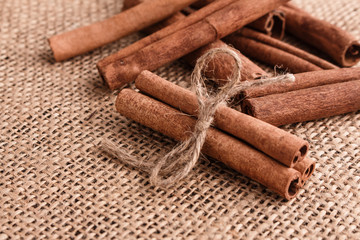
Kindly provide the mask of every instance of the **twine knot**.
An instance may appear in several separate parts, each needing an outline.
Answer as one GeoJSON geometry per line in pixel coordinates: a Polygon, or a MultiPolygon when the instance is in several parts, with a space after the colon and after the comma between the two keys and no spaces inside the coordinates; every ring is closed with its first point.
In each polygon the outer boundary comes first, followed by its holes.
{"type": "Polygon", "coordinates": [[[169,152],[157,161],[153,162],[145,162],[137,159],[123,150],[117,148],[115,144],[107,140],[102,141],[102,146],[104,150],[119,158],[123,162],[133,166],[137,167],[150,174],[150,180],[152,184],[162,187],[170,186],[182,179],[186,177],[196,164],[200,156],[202,148],[205,142],[207,130],[211,127],[217,108],[222,105],[225,105],[228,100],[242,91],[253,86],[264,85],[273,83],[295,81],[294,75],[290,74],[283,75],[272,78],[261,79],[254,81],[244,81],[240,83],[242,63],[240,57],[235,51],[225,48],[217,48],[209,51],[198,59],[191,77],[192,86],[195,90],[199,106],[198,111],[198,119],[195,125],[192,133],[188,139],[179,143],[169,152]],[[235,65],[233,73],[225,85],[221,86],[216,94],[210,94],[206,87],[203,72],[215,55],[220,53],[227,54],[235,59],[235,65]]]}

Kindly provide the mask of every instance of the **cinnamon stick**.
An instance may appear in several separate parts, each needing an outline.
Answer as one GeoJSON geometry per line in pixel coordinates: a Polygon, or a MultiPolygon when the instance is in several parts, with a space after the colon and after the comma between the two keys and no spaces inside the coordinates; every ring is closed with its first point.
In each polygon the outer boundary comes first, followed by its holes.
{"type": "MultiPolygon", "coordinates": [[[[296,162],[301,162],[307,153],[309,147],[307,142],[289,133],[264,122],[225,106],[219,108],[216,113],[214,119],[214,125],[218,128],[250,144],[288,167],[293,167],[296,162]]],[[[186,113],[192,115],[197,115],[198,104],[197,99],[195,94],[160,77],[150,72],[145,70],[137,78],[135,82],[136,87],[141,91],[186,113]]]]}
{"type": "Polygon", "coordinates": [[[255,29],[266,34],[267,35],[277,39],[281,39],[284,37],[285,31],[285,18],[284,13],[278,10],[275,10],[271,12],[262,17],[255,21],[247,25],[247,26],[255,29]]]}
{"type": "Polygon", "coordinates": [[[231,40],[232,35],[238,35],[255,40],[255,41],[260,42],[284,51],[305,60],[323,69],[333,69],[338,68],[337,66],[329,62],[310,53],[289,44],[261,33],[248,28],[244,28],[240,30],[233,34],[228,37],[231,40]]]}
{"type": "MultiPolygon", "coordinates": [[[[237,53],[242,62],[241,77],[242,80],[251,80],[260,78],[267,75],[267,73],[249,59],[234,48],[231,47],[222,41],[217,39],[216,41],[202,47],[184,56],[182,59],[190,65],[195,66],[197,59],[210,50],[216,48],[228,48],[232,50],[237,53]]],[[[212,79],[221,85],[227,82],[228,77],[230,77],[233,71],[233,67],[235,63],[234,59],[230,56],[226,54],[217,54],[213,59],[209,61],[208,67],[204,73],[207,77],[212,79]]],[[[143,30],[144,32],[150,34],[160,30],[172,24],[185,18],[185,15],[179,12],[171,17],[149,27],[143,30]]],[[[133,5],[135,1],[131,1],[133,5]]],[[[127,6],[131,6],[129,3],[127,6]]]]}
{"type": "MultiPolygon", "coordinates": [[[[199,21],[218,10],[223,8],[236,0],[219,0],[212,3],[196,12],[196,14],[192,14],[182,21],[178,21],[170,26],[163,28],[162,30],[148,36],[134,43],[107,57],[103,59],[97,63],[97,67],[100,74],[104,79],[111,78],[111,70],[106,69],[109,64],[121,64],[123,58],[130,55],[151,44],[182,29],[187,27],[199,21]]],[[[144,1],[147,2],[152,2],[150,1],[144,1]]],[[[129,4],[126,6],[130,6],[129,4]]]]}
{"type": "Polygon", "coordinates": [[[339,64],[344,67],[352,66],[360,61],[360,44],[352,35],[338,27],[325,21],[315,18],[303,10],[292,5],[288,4],[279,8],[286,14],[286,31],[290,32],[293,35],[324,52],[334,59],[339,64]]]}
{"type": "Polygon", "coordinates": [[[188,27],[182,29],[130,55],[108,65],[103,70],[103,76],[110,89],[116,89],[134,80],[142,70],[153,70],[163,65],[181,57],[193,51],[198,48],[210,43],[233,32],[286,2],[289,0],[259,0],[255,6],[251,0],[237,1],[210,15],[204,19],[188,27]]]}
{"type": "Polygon", "coordinates": [[[311,160],[311,159],[306,157],[304,160],[295,164],[294,169],[295,169],[301,173],[301,180],[300,182],[301,186],[308,180],[315,170],[315,165],[316,167],[315,161],[311,160]]]}
{"type": "Polygon", "coordinates": [[[123,12],[105,20],[67,32],[49,38],[49,43],[54,55],[55,61],[62,61],[90,51],[121,38],[134,32],[138,31],[159,21],[169,16],[194,2],[196,0],[153,0],[144,2],[135,7],[130,10],[123,12]]]}
{"type": "Polygon", "coordinates": [[[292,73],[306,72],[313,71],[321,70],[321,68],[297,56],[274,47],[252,39],[238,35],[233,35],[225,40],[233,45],[240,51],[247,56],[251,58],[270,65],[279,67],[283,69],[292,73]]]}
{"type": "MultiPolygon", "coordinates": [[[[275,10],[270,12],[256,20],[248,24],[247,27],[249,27],[253,28],[270,36],[276,38],[281,39],[284,37],[285,29],[285,17],[283,12],[279,10],[275,10]]],[[[201,8],[215,1],[216,0],[201,0],[190,5],[196,9],[197,9],[201,8]]]]}
{"type": "MultiPolygon", "coordinates": [[[[260,183],[277,193],[288,199],[294,198],[298,192],[298,186],[301,175],[297,170],[285,166],[275,161],[266,155],[239,140],[213,128],[209,128],[202,151],[209,156],[214,158],[222,162],[228,166],[260,183]]],[[[177,140],[183,140],[187,138],[195,124],[195,119],[185,115],[167,105],[129,89],[123,89],[119,94],[116,101],[116,109],[123,115],[131,119],[177,140]]]]}
{"type": "Polygon", "coordinates": [[[242,92],[241,95],[242,98],[253,98],[268,95],[287,92],[297,90],[319,86],[328,84],[332,84],[337,83],[360,79],[360,68],[339,68],[341,69],[325,70],[310,72],[295,74],[295,82],[289,83],[275,83],[270,85],[253,87],[249,89],[242,92]]]}
{"type": "Polygon", "coordinates": [[[284,93],[268,95],[262,97],[245,99],[242,104],[244,112],[252,116],[274,125],[277,126],[298,122],[313,120],[355,111],[360,110],[360,80],[355,80],[346,82],[331,84],[288,92],[284,93]]]}

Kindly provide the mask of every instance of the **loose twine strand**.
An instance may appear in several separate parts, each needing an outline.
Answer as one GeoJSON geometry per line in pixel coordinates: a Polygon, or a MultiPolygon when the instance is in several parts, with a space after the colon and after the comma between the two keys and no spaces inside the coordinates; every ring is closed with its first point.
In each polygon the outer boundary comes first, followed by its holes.
{"type": "Polygon", "coordinates": [[[198,59],[191,77],[192,85],[196,93],[199,107],[198,112],[198,118],[191,136],[186,140],[177,144],[171,151],[157,161],[143,161],[130,154],[125,150],[117,147],[114,143],[107,139],[105,139],[101,142],[101,146],[104,151],[114,156],[124,163],[137,168],[149,174],[151,183],[157,186],[164,187],[168,187],[186,177],[196,164],[200,156],[202,148],[206,138],[206,134],[214,119],[215,113],[219,106],[225,105],[228,100],[242,91],[254,86],[285,82],[292,82],[296,80],[293,74],[287,74],[278,76],[271,78],[261,79],[254,81],[246,81],[240,82],[241,78],[241,71],[242,65],[241,60],[236,52],[232,50],[224,48],[217,48],[209,51],[198,59]],[[235,59],[235,67],[232,75],[226,84],[220,87],[217,94],[210,94],[207,90],[205,84],[205,80],[202,73],[214,56],[220,53],[227,54],[235,59]]]}

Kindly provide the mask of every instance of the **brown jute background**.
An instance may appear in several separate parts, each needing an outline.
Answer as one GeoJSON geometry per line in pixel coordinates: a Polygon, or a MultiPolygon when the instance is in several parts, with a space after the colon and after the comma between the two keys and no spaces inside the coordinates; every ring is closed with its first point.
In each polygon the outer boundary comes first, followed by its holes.
{"type": "MultiPolygon", "coordinates": [[[[202,159],[192,175],[171,189],[161,189],[151,186],[146,175],[120,163],[104,154],[93,145],[101,138],[108,137],[140,158],[152,157],[157,158],[175,145],[173,141],[118,114],[114,108],[115,93],[109,92],[103,85],[94,66],[97,61],[142,36],[135,34],[88,54],[63,63],[54,63],[46,39],[52,35],[112,16],[121,10],[122,1],[116,0],[0,0],[0,166],[0,239],[88,239],[98,237],[109,239],[219,239],[360,239],[360,149],[360,112],[337,116],[320,120],[284,126],[284,129],[308,140],[311,144],[310,156],[318,162],[317,171],[295,199],[288,202],[259,184],[213,160],[202,159]]],[[[300,0],[295,3],[316,15],[348,30],[360,39],[360,2],[356,0],[300,0]]],[[[158,70],[157,74],[186,87],[192,70],[179,61],[158,70]]]]}

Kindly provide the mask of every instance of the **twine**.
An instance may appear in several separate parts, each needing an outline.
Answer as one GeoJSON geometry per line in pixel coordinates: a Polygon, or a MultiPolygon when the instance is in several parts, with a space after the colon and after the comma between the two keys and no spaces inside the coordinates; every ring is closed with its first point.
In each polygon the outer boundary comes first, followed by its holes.
{"type": "Polygon", "coordinates": [[[281,75],[276,77],[256,80],[257,81],[244,81],[240,83],[242,63],[237,53],[229,49],[223,48],[217,48],[209,51],[201,57],[198,60],[191,76],[192,86],[195,90],[197,97],[199,107],[198,112],[198,118],[191,136],[185,141],[179,143],[168,153],[157,161],[143,161],[130,154],[125,150],[117,147],[114,143],[107,139],[105,139],[100,143],[103,150],[116,157],[122,162],[129,165],[140,169],[150,175],[150,182],[157,186],[164,187],[168,187],[186,177],[196,164],[200,156],[202,147],[205,141],[207,131],[213,122],[215,113],[219,106],[225,105],[228,100],[242,91],[254,86],[264,85],[282,82],[291,82],[295,81],[294,75],[290,74],[281,75]],[[235,68],[232,75],[226,84],[220,87],[217,94],[210,94],[207,90],[205,84],[205,80],[202,73],[206,68],[215,55],[221,53],[231,55],[235,60],[235,68]]]}

